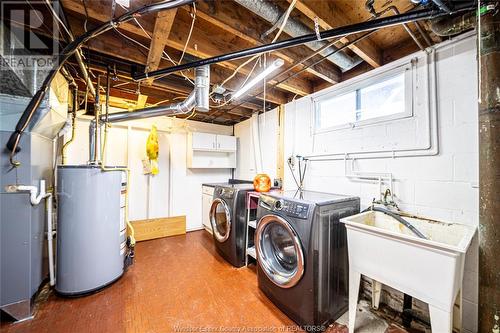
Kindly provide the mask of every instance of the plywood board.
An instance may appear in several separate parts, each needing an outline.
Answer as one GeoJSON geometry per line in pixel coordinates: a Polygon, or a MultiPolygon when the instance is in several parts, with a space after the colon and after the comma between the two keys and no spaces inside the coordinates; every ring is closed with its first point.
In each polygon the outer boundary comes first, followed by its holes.
{"type": "Polygon", "coordinates": [[[175,217],[170,217],[141,220],[133,221],[131,222],[134,228],[135,232],[135,237],[136,241],[142,241],[166,237],[170,236],[181,235],[186,233],[186,216],[177,216],[175,217]]]}

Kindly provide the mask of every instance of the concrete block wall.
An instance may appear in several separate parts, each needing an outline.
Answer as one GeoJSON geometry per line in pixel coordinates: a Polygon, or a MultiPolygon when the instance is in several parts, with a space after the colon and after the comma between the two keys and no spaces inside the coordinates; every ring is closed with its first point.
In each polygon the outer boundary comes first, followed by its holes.
{"type": "MultiPolygon", "coordinates": [[[[285,158],[297,154],[315,154],[328,152],[345,153],[374,150],[382,148],[397,151],[398,146],[404,145],[411,149],[423,147],[429,136],[427,127],[437,125],[435,131],[439,141],[439,153],[433,156],[393,157],[358,159],[354,162],[355,171],[391,173],[394,178],[393,188],[397,203],[402,210],[432,218],[478,226],[478,206],[479,202],[478,185],[478,91],[476,38],[473,33],[441,44],[436,49],[435,77],[426,75],[433,68],[432,60],[425,62],[425,53],[421,52],[411,56],[419,58],[414,95],[414,116],[408,119],[396,120],[365,127],[314,134],[313,101],[315,96],[336,90],[336,86],[288,104],[285,113],[285,158]],[[431,104],[436,106],[437,124],[432,124],[431,104]],[[435,84],[435,98],[430,92],[435,84]],[[430,104],[428,98],[435,99],[430,104]]],[[[378,183],[352,180],[345,177],[345,161],[341,160],[311,162],[305,178],[305,188],[311,190],[356,195],[362,198],[362,207],[367,207],[374,198],[380,198],[378,183]]],[[[463,297],[463,332],[477,332],[478,286],[478,243],[475,239],[466,258],[463,297]]],[[[285,176],[285,187],[296,188],[288,169],[285,176]]]]}
{"type": "MultiPolygon", "coordinates": [[[[262,168],[260,171],[269,175],[271,179],[277,178],[277,151],[278,141],[277,136],[279,124],[279,116],[278,109],[274,109],[258,116],[258,130],[261,150],[262,168]]],[[[234,175],[235,179],[252,180],[258,172],[258,168],[255,161],[254,140],[252,133],[252,118],[234,125],[234,134],[238,139],[237,166],[234,175]]]]}

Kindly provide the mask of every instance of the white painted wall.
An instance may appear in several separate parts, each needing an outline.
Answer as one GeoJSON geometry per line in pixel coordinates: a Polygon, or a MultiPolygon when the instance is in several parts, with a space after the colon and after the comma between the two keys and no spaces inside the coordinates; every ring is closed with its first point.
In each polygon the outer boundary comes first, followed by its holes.
{"type": "MultiPolygon", "coordinates": [[[[188,231],[202,229],[201,212],[202,204],[201,183],[226,182],[231,176],[231,169],[186,169],[187,132],[196,131],[227,135],[232,135],[232,127],[162,117],[151,119],[114,124],[108,135],[108,142],[106,152],[106,164],[128,166],[131,170],[129,207],[129,215],[131,220],[138,220],[150,218],[186,215],[188,231]],[[157,125],[159,136],[159,174],[154,176],[142,174],[142,159],[146,158],[146,142],[150,129],[153,124],[157,125]]],[[[69,146],[67,164],[85,164],[88,160],[88,119],[78,119],[76,130],[77,134],[75,142],[69,146]]]]}
{"type": "MultiPolygon", "coordinates": [[[[339,89],[356,81],[363,80],[376,73],[382,73],[395,64],[389,64],[354,79],[287,104],[285,108],[285,160],[290,156],[299,155],[334,153],[337,160],[311,162],[305,178],[305,188],[309,190],[355,195],[361,198],[363,208],[368,206],[373,198],[379,198],[379,187],[377,183],[355,181],[345,177],[344,153],[356,158],[355,169],[366,172],[392,173],[395,179],[394,190],[398,204],[402,210],[433,218],[478,226],[478,153],[477,116],[478,112],[476,42],[475,36],[470,34],[437,46],[435,68],[434,73],[433,60],[420,52],[400,61],[408,63],[412,58],[418,58],[415,71],[413,117],[379,124],[318,134],[314,134],[312,98],[339,89]],[[372,151],[383,151],[370,156],[376,158],[362,159],[372,151]],[[409,157],[417,154],[428,155],[409,157]]],[[[477,332],[478,274],[478,244],[476,239],[467,255],[464,280],[463,301],[464,314],[463,327],[465,332],[477,332]]],[[[252,151],[249,120],[235,126],[235,132],[240,141],[241,152],[236,173],[240,176],[252,175],[253,170],[247,167],[254,160],[246,154],[252,151]]],[[[284,187],[292,190],[296,187],[289,170],[285,167],[284,187]]],[[[276,148],[269,143],[277,141],[269,138],[263,146],[263,154],[276,154],[276,148]]],[[[270,128],[270,133],[276,133],[275,128],[270,128]]]]}
{"type": "MultiPolygon", "coordinates": [[[[260,141],[260,151],[262,162],[262,172],[268,174],[272,179],[277,178],[277,153],[278,141],[277,137],[279,125],[279,113],[277,108],[258,116],[258,130],[260,141]]],[[[234,134],[238,139],[237,168],[235,171],[235,179],[252,180],[258,172],[258,168],[255,156],[254,143],[254,138],[252,134],[252,129],[253,123],[252,119],[248,119],[234,126],[234,134]]]]}

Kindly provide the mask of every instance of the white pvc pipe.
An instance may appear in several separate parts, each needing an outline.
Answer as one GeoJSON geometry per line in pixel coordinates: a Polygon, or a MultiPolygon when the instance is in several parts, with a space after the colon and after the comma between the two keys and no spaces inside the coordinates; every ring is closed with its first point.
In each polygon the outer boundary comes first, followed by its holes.
{"type": "Polygon", "coordinates": [[[53,248],[53,241],[52,200],[52,194],[46,192],[45,185],[45,180],[40,180],[40,185],[39,189],[35,186],[29,186],[21,185],[17,186],[17,191],[30,191],[30,201],[33,206],[38,205],[42,199],[46,199],[46,209],[47,229],[48,251],[49,269],[50,287],[55,285],[54,271],[53,248]]]}
{"type": "Polygon", "coordinates": [[[49,270],[50,286],[55,286],[54,267],[53,243],[53,237],[54,231],[53,233],[52,206],[52,202],[53,198],[51,193],[48,193],[48,196],[46,198],[46,202],[47,224],[47,229],[48,251],[49,270]]]}
{"type": "Polygon", "coordinates": [[[39,189],[35,186],[31,186],[19,185],[17,188],[18,191],[29,191],[30,193],[30,201],[32,205],[38,205],[43,198],[46,198],[47,194],[45,191],[45,180],[40,180],[40,192],[37,196],[38,190],[39,189]]]}

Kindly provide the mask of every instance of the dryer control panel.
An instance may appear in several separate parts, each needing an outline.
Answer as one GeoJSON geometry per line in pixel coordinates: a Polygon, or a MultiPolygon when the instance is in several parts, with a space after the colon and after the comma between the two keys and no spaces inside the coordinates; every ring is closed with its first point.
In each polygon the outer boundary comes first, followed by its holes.
{"type": "Polygon", "coordinates": [[[231,188],[217,187],[214,193],[220,197],[227,199],[230,199],[234,197],[235,189],[231,188]]]}
{"type": "Polygon", "coordinates": [[[300,203],[292,201],[284,200],[278,200],[275,204],[275,210],[280,211],[291,217],[306,219],[308,215],[309,208],[309,204],[300,203]]]}

